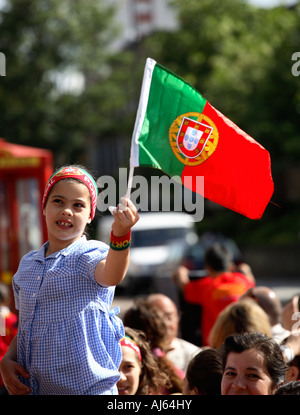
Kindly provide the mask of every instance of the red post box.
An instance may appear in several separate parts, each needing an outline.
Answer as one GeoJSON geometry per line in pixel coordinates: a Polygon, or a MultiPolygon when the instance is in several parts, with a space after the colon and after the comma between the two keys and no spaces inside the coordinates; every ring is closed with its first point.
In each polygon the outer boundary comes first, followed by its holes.
{"type": "Polygon", "coordinates": [[[49,177],[53,172],[53,155],[51,151],[37,148],[24,146],[10,143],[0,138],[0,281],[10,285],[12,276],[17,270],[21,257],[31,250],[38,249],[47,239],[47,231],[41,208],[44,187],[49,177]]]}

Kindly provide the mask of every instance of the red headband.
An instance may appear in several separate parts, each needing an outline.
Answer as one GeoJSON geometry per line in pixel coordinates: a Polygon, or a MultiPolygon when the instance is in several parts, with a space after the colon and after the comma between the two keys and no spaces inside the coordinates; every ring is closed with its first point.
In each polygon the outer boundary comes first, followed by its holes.
{"type": "Polygon", "coordinates": [[[75,167],[69,166],[71,167],[65,167],[60,169],[53,174],[49,179],[45,187],[44,194],[42,202],[42,209],[44,209],[45,204],[50,191],[55,184],[59,181],[63,179],[70,178],[74,178],[79,180],[87,186],[91,197],[91,219],[93,219],[95,215],[96,210],[97,200],[98,191],[97,186],[92,176],[83,169],[75,167]]]}
{"type": "Polygon", "coordinates": [[[123,346],[128,347],[134,350],[137,354],[140,361],[141,362],[142,362],[142,358],[140,349],[136,343],[132,339],[127,336],[123,337],[120,342],[122,347],[123,346]]]}

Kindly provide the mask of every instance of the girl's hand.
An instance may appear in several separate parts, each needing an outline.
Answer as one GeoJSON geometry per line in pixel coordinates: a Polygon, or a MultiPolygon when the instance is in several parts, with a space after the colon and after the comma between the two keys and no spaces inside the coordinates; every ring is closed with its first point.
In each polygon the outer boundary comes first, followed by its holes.
{"type": "MultiPolygon", "coordinates": [[[[125,276],[129,265],[129,249],[117,250],[109,249],[109,251],[106,259],[99,262],[95,270],[95,279],[101,286],[114,286],[119,284],[125,276]]],[[[116,211],[112,211],[114,219],[112,226],[112,232],[115,237],[121,237],[126,235],[134,224],[140,219],[136,208],[132,202],[127,198],[121,198],[122,206],[118,205],[116,211]]]]}
{"type": "Polygon", "coordinates": [[[28,378],[30,376],[27,370],[23,366],[16,362],[6,357],[4,357],[1,362],[1,373],[4,384],[7,390],[10,395],[25,395],[31,392],[30,388],[25,385],[19,380],[18,375],[28,378]]]}
{"type": "Polygon", "coordinates": [[[129,232],[131,228],[139,219],[139,215],[135,206],[130,199],[125,197],[120,198],[123,205],[119,204],[116,211],[112,212],[114,219],[114,221],[112,225],[112,229],[114,236],[119,237],[125,235],[129,232]]]}

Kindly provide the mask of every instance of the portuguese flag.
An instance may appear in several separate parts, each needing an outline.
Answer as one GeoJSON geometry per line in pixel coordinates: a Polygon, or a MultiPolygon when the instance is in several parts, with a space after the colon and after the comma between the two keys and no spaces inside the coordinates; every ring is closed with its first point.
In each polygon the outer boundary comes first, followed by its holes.
{"type": "Polygon", "coordinates": [[[197,91],[182,79],[157,63],[152,59],[148,58],[146,62],[139,104],[132,138],[130,162],[130,167],[147,166],[160,169],[171,177],[180,176],[183,184],[195,192],[202,193],[205,198],[241,214],[251,219],[260,219],[273,193],[274,187],[271,172],[270,156],[267,150],[217,110],[197,91]],[[196,176],[204,176],[204,190],[197,187],[196,176]],[[185,176],[193,179],[185,180],[185,176]]]}

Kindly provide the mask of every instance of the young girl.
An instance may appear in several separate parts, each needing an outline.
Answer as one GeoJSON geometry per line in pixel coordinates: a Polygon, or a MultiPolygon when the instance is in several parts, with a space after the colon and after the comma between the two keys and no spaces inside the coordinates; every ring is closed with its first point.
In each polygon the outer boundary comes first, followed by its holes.
{"type": "Polygon", "coordinates": [[[1,364],[2,376],[9,394],[46,394],[50,395],[63,394],[117,394],[116,384],[119,378],[118,368],[122,358],[120,340],[124,335],[124,329],[120,319],[114,315],[119,311],[110,309],[116,285],[121,282],[125,275],[129,261],[130,229],[138,220],[137,210],[130,200],[123,198],[122,202],[127,208],[123,210],[119,208],[113,213],[114,219],[112,227],[110,248],[104,243],[92,240],[88,241],[83,235],[86,225],[91,222],[95,214],[97,198],[97,187],[92,177],[82,168],[75,166],[68,166],[60,169],[52,175],[46,186],[42,204],[47,226],[49,240],[37,251],[30,252],[22,258],[19,268],[13,279],[16,307],[19,311],[19,327],[18,332],[1,364]]]}
{"type": "Polygon", "coordinates": [[[162,372],[167,376],[168,380],[162,393],[166,395],[173,394],[182,393],[184,373],[172,364],[167,358],[164,351],[167,344],[167,330],[164,317],[161,311],[146,300],[141,298],[137,298],[129,309],[125,313],[123,317],[123,324],[128,327],[145,332],[146,337],[149,342],[153,356],[155,356],[159,369],[162,372]]]}
{"type": "Polygon", "coordinates": [[[125,328],[125,332],[126,336],[121,340],[123,359],[119,368],[120,374],[120,379],[117,384],[119,395],[158,395],[162,394],[168,381],[167,375],[162,371],[161,371],[157,361],[152,352],[148,341],[145,334],[141,331],[126,327],[125,328]]]}

